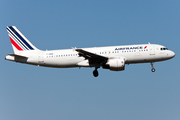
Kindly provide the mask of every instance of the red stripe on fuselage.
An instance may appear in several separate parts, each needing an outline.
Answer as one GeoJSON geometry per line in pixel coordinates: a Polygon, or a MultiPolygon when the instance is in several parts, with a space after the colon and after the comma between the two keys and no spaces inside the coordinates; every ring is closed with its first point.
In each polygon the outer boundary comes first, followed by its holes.
{"type": "Polygon", "coordinates": [[[14,47],[15,46],[19,51],[23,51],[23,49],[10,37],[10,40],[14,47]]]}

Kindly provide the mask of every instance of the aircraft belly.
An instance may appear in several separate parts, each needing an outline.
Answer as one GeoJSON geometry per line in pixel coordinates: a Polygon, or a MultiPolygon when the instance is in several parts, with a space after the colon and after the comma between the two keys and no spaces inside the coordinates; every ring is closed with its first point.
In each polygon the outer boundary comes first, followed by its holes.
{"type": "Polygon", "coordinates": [[[60,67],[64,68],[69,67],[77,67],[77,63],[82,61],[83,60],[85,59],[83,58],[77,58],[79,59],[75,58],[59,58],[57,59],[46,59],[45,64],[45,66],[54,67],[62,68],[60,67]]]}
{"type": "Polygon", "coordinates": [[[137,54],[133,56],[129,56],[125,58],[127,58],[126,63],[126,64],[137,63],[144,63],[154,61],[156,58],[156,56],[152,56],[145,54],[143,54],[139,55],[141,54],[137,55],[137,54]]]}

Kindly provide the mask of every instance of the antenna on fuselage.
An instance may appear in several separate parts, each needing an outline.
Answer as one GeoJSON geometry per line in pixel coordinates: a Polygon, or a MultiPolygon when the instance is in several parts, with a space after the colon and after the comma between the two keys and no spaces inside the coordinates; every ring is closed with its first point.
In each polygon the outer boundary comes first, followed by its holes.
{"type": "Polygon", "coordinates": [[[76,47],[72,47],[72,48],[74,52],[77,48],[76,47]]]}

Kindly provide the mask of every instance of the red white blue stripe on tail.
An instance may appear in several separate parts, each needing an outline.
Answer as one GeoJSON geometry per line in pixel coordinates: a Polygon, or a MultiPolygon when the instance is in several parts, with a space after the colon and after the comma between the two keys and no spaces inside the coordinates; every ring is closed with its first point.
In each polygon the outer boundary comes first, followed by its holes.
{"type": "Polygon", "coordinates": [[[6,29],[7,27],[7,31],[10,38],[10,40],[13,46],[13,48],[16,48],[16,50],[21,51],[33,50],[37,50],[38,49],[34,46],[33,45],[19,30],[14,26],[7,26],[6,29]]]}

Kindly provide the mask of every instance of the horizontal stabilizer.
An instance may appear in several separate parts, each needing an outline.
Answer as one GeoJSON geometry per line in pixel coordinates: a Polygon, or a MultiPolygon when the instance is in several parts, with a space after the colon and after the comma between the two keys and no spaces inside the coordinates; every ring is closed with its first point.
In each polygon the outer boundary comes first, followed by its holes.
{"type": "Polygon", "coordinates": [[[29,57],[25,56],[14,54],[8,54],[8,55],[21,58],[27,58],[29,57]]]}

